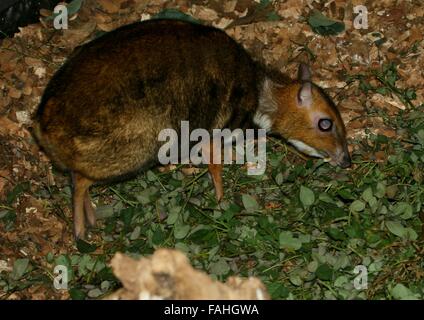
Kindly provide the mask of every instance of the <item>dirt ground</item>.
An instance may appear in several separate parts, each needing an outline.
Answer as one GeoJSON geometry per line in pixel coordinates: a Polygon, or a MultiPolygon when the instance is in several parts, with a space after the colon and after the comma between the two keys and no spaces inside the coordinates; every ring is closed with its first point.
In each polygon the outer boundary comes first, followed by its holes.
{"type": "MultiPolygon", "coordinates": [[[[22,28],[14,37],[0,40],[0,214],[5,215],[11,208],[16,214],[12,228],[7,222],[0,222],[0,268],[9,271],[16,259],[26,257],[45,265],[44,258],[48,253],[56,254],[75,251],[70,220],[70,206],[53,191],[49,197],[37,197],[42,187],[57,189],[70,188],[67,175],[53,173],[51,163],[39,150],[30,134],[31,117],[50,78],[76,46],[93,39],[101,32],[106,32],[135,21],[148,19],[164,9],[175,8],[200,20],[206,24],[224,28],[228,34],[244,45],[255,58],[273,66],[290,75],[294,75],[299,62],[308,62],[312,68],[314,82],[326,89],[338,105],[345,121],[352,150],[360,150],[364,158],[379,161],[385,161],[385,153],[373,153],[361,149],[360,139],[371,132],[394,138],[401,134],[396,128],[388,127],[380,116],[367,117],[367,109],[372,107],[384,110],[390,115],[396,115],[410,103],[416,105],[424,99],[424,57],[423,53],[424,5],[419,1],[398,1],[394,0],[372,1],[352,1],[332,0],[328,1],[292,0],[271,2],[265,9],[257,10],[258,2],[246,0],[216,1],[160,0],[86,0],[78,12],[69,20],[69,30],[55,30],[52,26],[52,21],[44,18],[42,22],[22,28]],[[348,81],[359,75],[367,75],[390,61],[396,62],[400,78],[396,83],[399,88],[415,88],[416,99],[404,102],[397,94],[385,95],[376,92],[365,93],[359,81],[348,81]],[[331,18],[345,22],[346,30],[338,35],[327,37],[316,35],[305,20],[314,8],[331,18]],[[365,5],[368,10],[368,29],[355,29],[353,7],[360,4],[365,5]],[[281,20],[270,19],[270,13],[277,13],[281,20]]],[[[33,285],[8,297],[14,299],[65,299],[69,297],[67,293],[60,293],[45,285],[33,285]]],[[[369,77],[370,85],[379,83],[377,79],[369,77]]],[[[45,17],[51,12],[43,12],[45,17]]]]}

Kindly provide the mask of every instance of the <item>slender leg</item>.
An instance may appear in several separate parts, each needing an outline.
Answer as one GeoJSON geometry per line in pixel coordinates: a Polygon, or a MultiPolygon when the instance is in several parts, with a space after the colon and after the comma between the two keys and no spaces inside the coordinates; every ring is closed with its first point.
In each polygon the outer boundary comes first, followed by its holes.
{"type": "Polygon", "coordinates": [[[88,192],[88,189],[93,182],[90,180],[77,173],[73,172],[72,174],[73,184],[74,189],[73,190],[73,206],[74,228],[74,235],[76,239],[85,239],[85,224],[84,205],[84,201],[85,193],[88,192]]]}
{"type": "Polygon", "coordinates": [[[223,195],[222,174],[222,169],[223,165],[221,164],[209,164],[208,167],[209,172],[211,175],[214,184],[216,196],[216,198],[218,202],[222,199],[223,195]]]}
{"type": "Polygon", "coordinates": [[[222,160],[219,156],[222,150],[218,150],[216,145],[212,141],[208,147],[207,147],[206,151],[209,152],[209,160],[208,169],[213,181],[215,189],[216,198],[218,202],[222,199],[223,195],[222,171],[223,169],[222,160]]]}
{"type": "Polygon", "coordinates": [[[96,224],[96,215],[95,210],[92,205],[88,189],[86,190],[84,197],[84,204],[85,216],[89,226],[94,227],[96,224]]]}

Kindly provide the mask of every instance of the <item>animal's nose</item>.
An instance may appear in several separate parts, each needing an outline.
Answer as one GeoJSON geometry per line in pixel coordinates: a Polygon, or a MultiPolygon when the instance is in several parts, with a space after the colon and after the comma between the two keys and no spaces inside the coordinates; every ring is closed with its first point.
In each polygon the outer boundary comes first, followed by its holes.
{"type": "Polygon", "coordinates": [[[339,164],[341,168],[347,168],[351,166],[351,159],[349,153],[345,153],[340,163],[339,164]]]}

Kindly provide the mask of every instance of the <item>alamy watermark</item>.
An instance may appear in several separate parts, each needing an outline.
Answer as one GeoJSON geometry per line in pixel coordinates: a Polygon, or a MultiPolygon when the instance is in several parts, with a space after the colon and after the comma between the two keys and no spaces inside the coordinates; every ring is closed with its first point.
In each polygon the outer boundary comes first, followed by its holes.
{"type": "Polygon", "coordinates": [[[66,6],[64,5],[57,5],[54,9],[54,17],[53,24],[54,28],[58,30],[61,29],[68,29],[68,10],[66,6]]]}
{"type": "MultiPolygon", "coordinates": [[[[53,287],[57,290],[68,290],[68,270],[67,266],[63,265],[56,265],[53,272],[56,276],[53,279],[53,287]]],[[[362,265],[356,265],[353,271],[357,276],[353,280],[353,287],[357,290],[364,290],[368,289],[368,271],[366,266],[362,265]]]]}
{"type": "Polygon", "coordinates": [[[362,265],[356,265],[353,271],[355,274],[359,274],[354,278],[353,284],[355,289],[358,290],[364,290],[368,289],[368,271],[366,266],[362,265]]]}
{"type": "Polygon", "coordinates": [[[358,5],[353,8],[354,13],[358,15],[354,18],[353,25],[355,29],[368,29],[368,11],[365,5],[358,5]]]}
{"type": "MultiPolygon", "coordinates": [[[[62,4],[58,4],[60,5],[55,6],[54,10],[53,23],[54,28],[58,30],[63,29],[68,29],[68,22],[69,18],[67,6],[62,4]]],[[[353,11],[356,16],[355,16],[353,21],[353,25],[355,29],[368,29],[368,11],[366,5],[357,5],[353,7],[353,11]]]]}
{"type": "Polygon", "coordinates": [[[56,290],[67,290],[68,288],[68,269],[66,266],[62,265],[56,265],[53,272],[56,275],[53,279],[53,285],[56,290]]]}
{"type": "Polygon", "coordinates": [[[247,129],[243,131],[242,129],[213,129],[211,134],[205,129],[197,128],[190,131],[189,121],[181,121],[180,134],[174,129],[165,129],[161,130],[158,136],[158,140],[164,143],[159,150],[158,155],[158,160],[162,165],[175,164],[187,164],[191,161],[194,165],[205,164],[229,164],[233,163],[233,143],[235,143],[235,164],[249,164],[247,169],[249,175],[260,175],[264,173],[266,168],[266,129],[247,129]],[[255,131],[257,135],[257,139],[255,141],[255,131]],[[190,147],[190,142],[195,144],[190,147]],[[222,154],[221,150],[223,150],[223,160],[222,154]]]}

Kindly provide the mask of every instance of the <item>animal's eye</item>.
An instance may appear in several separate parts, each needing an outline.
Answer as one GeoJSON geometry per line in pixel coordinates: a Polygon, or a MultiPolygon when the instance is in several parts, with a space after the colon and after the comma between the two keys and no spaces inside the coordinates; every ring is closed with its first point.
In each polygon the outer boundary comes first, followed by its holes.
{"type": "Polygon", "coordinates": [[[332,120],[328,119],[320,119],[318,123],[318,126],[321,131],[330,131],[332,128],[333,124],[332,120]]]}

